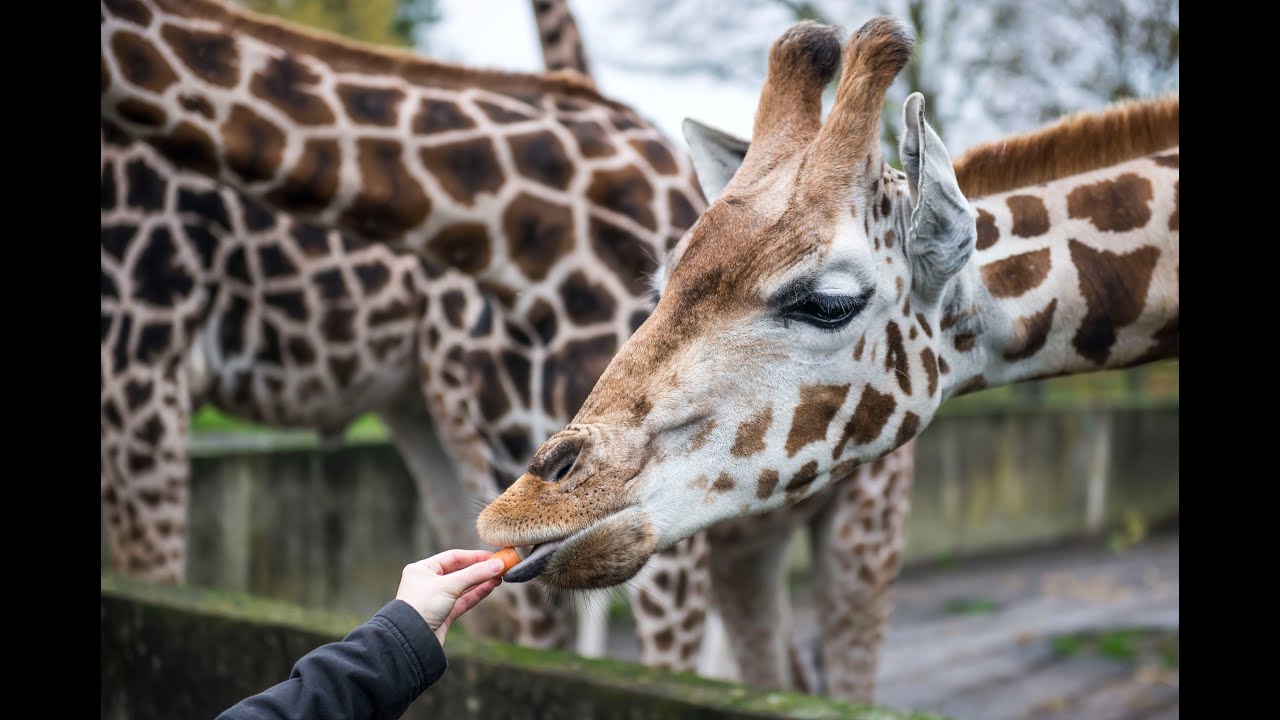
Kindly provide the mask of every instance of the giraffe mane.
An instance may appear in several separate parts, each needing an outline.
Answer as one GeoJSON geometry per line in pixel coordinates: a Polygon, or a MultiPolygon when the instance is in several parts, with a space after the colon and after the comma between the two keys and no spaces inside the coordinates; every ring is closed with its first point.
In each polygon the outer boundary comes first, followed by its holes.
{"type": "Polygon", "coordinates": [[[964,196],[971,198],[1000,193],[1031,185],[1052,181],[1126,161],[1177,145],[1179,141],[1179,97],[1175,94],[1154,99],[1120,101],[1097,111],[1086,111],[1067,116],[1041,128],[970,148],[954,161],[954,169],[964,196]]]}
{"type": "Polygon", "coordinates": [[[157,4],[175,14],[214,21],[272,46],[316,56],[338,72],[351,71],[374,75],[399,77],[411,83],[455,84],[464,88],[480,80],[498,92],[510,91],[512,95],[528,94],[532,91],[552,92],[606,105],[615,110],[626,111],[631,108],[601,95],[590,78],[572,70],[558,70],[530,73],[471,67],[426,58],[410,50],[361,42],[322,29],[306,27],[230,5],[223,0],[158,0],[157,4]]]}

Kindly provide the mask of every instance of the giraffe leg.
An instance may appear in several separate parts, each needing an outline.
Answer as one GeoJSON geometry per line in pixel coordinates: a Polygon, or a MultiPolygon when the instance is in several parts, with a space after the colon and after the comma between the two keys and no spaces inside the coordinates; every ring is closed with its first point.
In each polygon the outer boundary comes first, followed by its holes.
{"type": "Polygon", "coordinates": [[[705,533],[699,533],[652,557],[635,582],[630,585],[630,599],[636,623],[636,634],[642,663],[648,666],[688,672],[697,671],[704,637],[710,590],[709,544],[705,533]]]}
{"type": "Polygon", "coordinates": [[[736,660],[740,681],[757,688],[782,690],[791,689],[793,683],[789,657],[791,622],[784,573],[788,542],[793,528],[787,526],[753,534],[749,543],[742,541],[737,532],[720,533],[721,528],[712,528],[710,539],[711,596],[724,624],[730,647],[736,660]]]}
{"type": "Polygon", "coordinates": [[[166,364],[170,367],[133,365],[103,380],[101,402],[101,497],[109,547],[116,572],[152,580],[180,583],[185,581],[185,541],[189,480],[188,434],[192,402],[188,392],[186,377],[179,364],[166,364]]]}
{"type": "Polygon", "coordinates": [[[914,466],[914,442],[910,442],[877,462],[857,469],[852,476],[841,482],[826,509],[811,522],[813,544],[815,597],[818,606],[820,690],[838,699],[873,702],[879,656],[892,607],[892,590],[899,571],[904,544],[914,466]]]}

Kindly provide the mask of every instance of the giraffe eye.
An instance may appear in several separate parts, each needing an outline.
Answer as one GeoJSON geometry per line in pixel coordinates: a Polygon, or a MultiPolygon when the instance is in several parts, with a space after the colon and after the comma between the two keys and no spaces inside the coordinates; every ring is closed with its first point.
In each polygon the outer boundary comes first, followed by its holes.
{"type": "Polygon", "coordinates": [[[798,320],[824,330],[839,330],[845,326],[865,308],[870,297],[871,289],[858,296],[811,294],[804,298],[785,307],[782,312],[783,318],[798,320]]]}

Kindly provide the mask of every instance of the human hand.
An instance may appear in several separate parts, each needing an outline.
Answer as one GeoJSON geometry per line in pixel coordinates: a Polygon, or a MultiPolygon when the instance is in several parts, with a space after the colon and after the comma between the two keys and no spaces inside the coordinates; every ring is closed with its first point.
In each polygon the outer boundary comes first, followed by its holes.
{"type": "Polygon", "coordinates": [[[414,607],[427,622],[443,646],[448,629],[453,622],[490,594],[502,581],[500,575],[505,567],[501,560],[488,560],[493,553],[485,550],[467,550],[453,549],[405,566],[396,597],[414,607]]]}

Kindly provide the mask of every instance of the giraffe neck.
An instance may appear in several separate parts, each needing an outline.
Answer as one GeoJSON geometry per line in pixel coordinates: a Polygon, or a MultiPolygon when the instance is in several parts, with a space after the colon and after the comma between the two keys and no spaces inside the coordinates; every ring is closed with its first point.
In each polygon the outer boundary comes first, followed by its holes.
{"type": "Polygon", "coordinates": [[[609,136],[638,128],[637,141],[644,141],[647,125],[626,107],[601,97],[583,78],[567,75],[519,74],[471,69],[427,60],[401,51],[365,46],[315,31],[302,29],[207,0],[137,0],[103,5],[101,114],[133,135],[148,140],[178,165],[212,176],[276,209],[374,241],[394,240],[465,271],[487,266],[495,249],[477,241],[487,210],[510,199],[512,175],[526,176],[550,193],[587,190],[592,179],[576,172],[577,154],[588,152],[582,136],[594,136],[598,145],[609,146],[609,136]]]}
{"type": "Polygon", "coordinates": [[[939,364],[944,398],[994,386],[1047,377],[1126,367],[1178,355],[1178,151],[1177,146],[1148,156],[1057,181],[971,201],[977,213],[978,235],[974,255],[945,299],[940,329],[946,340],[939,364]]]}
{"type": "Polygon", "coordinates": [[[546,69],[550,71],[569,71],[577,73],[588,79],[592,77],[583,47],[582,39],[575,19],[566,0],[532,0],[533,9],[546,69]]]}

